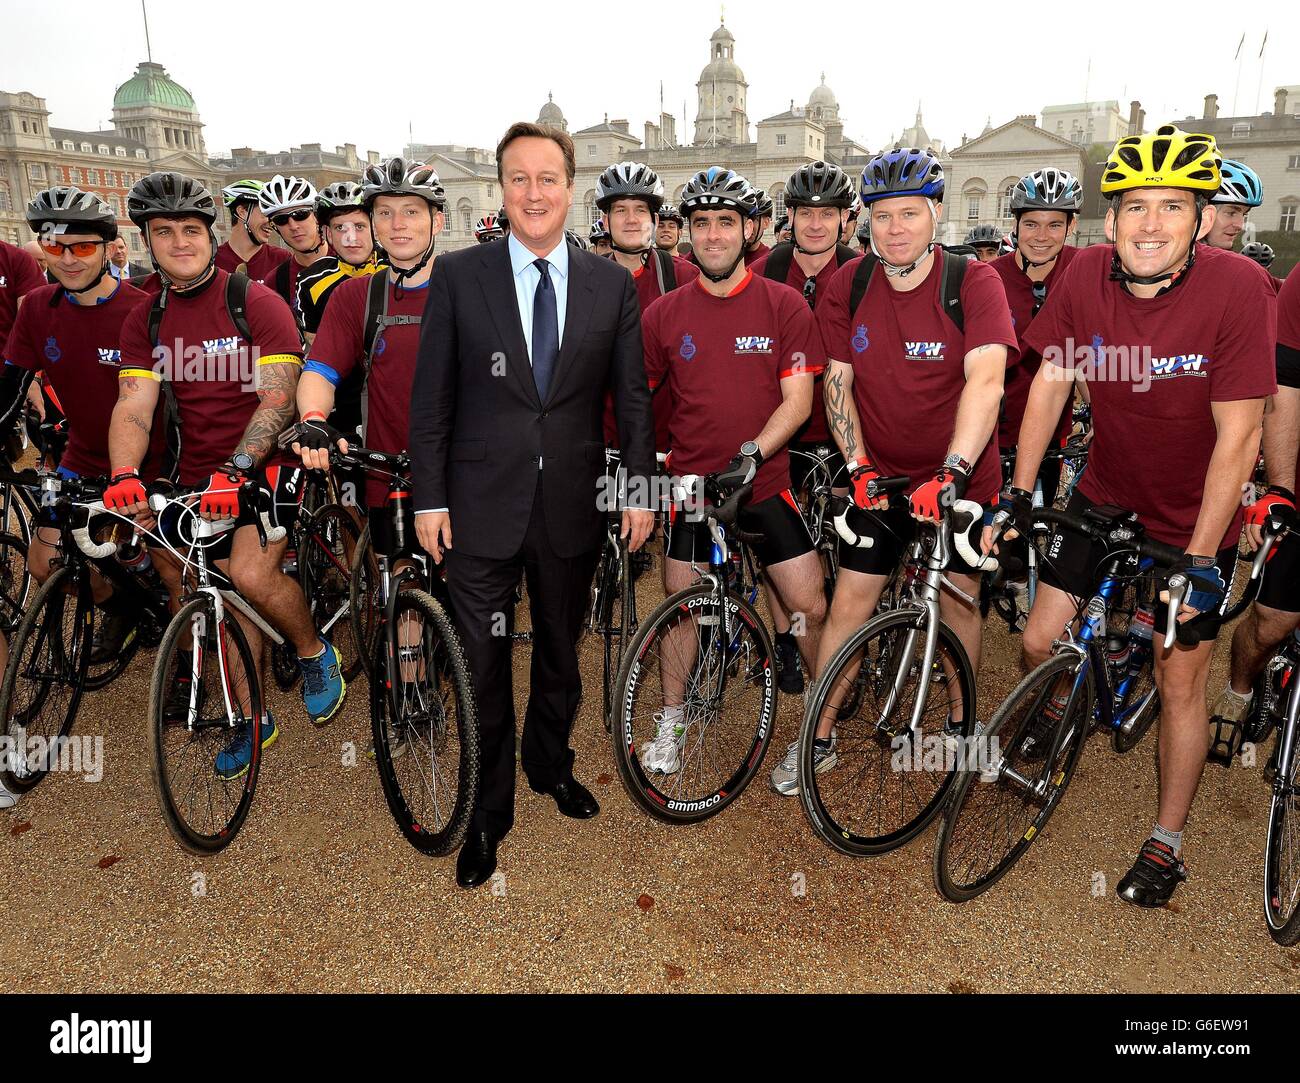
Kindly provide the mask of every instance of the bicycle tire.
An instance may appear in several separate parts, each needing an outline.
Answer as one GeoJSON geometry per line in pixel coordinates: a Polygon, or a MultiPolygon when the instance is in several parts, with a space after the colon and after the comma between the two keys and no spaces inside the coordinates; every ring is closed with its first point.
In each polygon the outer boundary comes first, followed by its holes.
{"type": "Polygon", "coordinates": [[[32,595],[32,578],[27,565],[28,544],[18,535],[10,533],[0,533],[0,632],[7,635],[13,631],[21,621],[32,595]]]}
{"type": "MultiPolygon", "coordinates": [[[[832,849],[854,857],[877,856],[905,845],[926,829],[942,809],[957,773],[952,767],[945,770],[943,780],[931,788],[921,785],[936,773],[924,767],[919,773],[908,766],[905,747],[915,695],[886,721],[876,708],[882,695],[888,699],[896,671],[898,643],[884,638],[914,631],[918,639],[909,668],[918,670],[924,635],[918,627],[918,611],[905,609],[877,614],[858,628],[830,659],[809,698],[799,734],[799,793],[804,812],[815,834],[832,849]],[[878,749],[882,759],[874,777],[892,792],[883,800],[867,801],[877,824],[870,835],[857,828],[865,820],[838,812],[827,797],[837,798],[847,782],[860,780],[871,771],[871,763],[851,774],[831,768],[815,774],[812,769],[813,737],[830,695],[848,669],[856,665],[852,686],[853,711],[845,716],[843,705],[837,712],[837,768],[840,760],[862,755],[865,761],[878,749]],[[864,707],[877,721],[864,720],[867,732],[861,737],[844,733],[864,707]],[[879,638],[883,644],[871,671],[858,660],[865,647],[879,638]],[[885,828],[881,814],[907,806],[916,811],[902,814],[885,828]],[[832,795],[823,783],[833,780],[842,783],[832,795]]],[[[935,693],[929,686],[937,679],[945,685],[951,679],[940,663],[946,657],[956,676],[963,715],[962,738],[970,738],[976,708],[975,679],[965,651],[955,633],[941,621],[934,663],[927,681],[927,703],[935,693]]],[[[934,703],[943,713],[936,722],[941,730],[952,709],[941,698],[934,703]]],[[[922,748],[927,735],[923,727],[922,748]]]]}
{"type": "Polygon", "coordinates": [[[119,677],[128,667],[145,642],[152,637],[151,629],[157,629],[157,624],[152,614],[142,608],[139,618],[112,659],[99,665],[88,664],[85,680],[86,691],[96,691],[109,685],[119,677]]]}
{"type": "Polygon", "coordinates": [[[427,591],[401,590],[393,601],[394,622],[385,622],[380,656],[375,660],[376,673],[387,673],[388,680],[370,680],[372,730],[376,763],[388,808],[404,838],[419,851],[430,856],[445,855],[463,843],[479,795],[480,737],[472,677],[460,638],[444,608],[427,591]],[[398,638],[403,612],[416,609],[423,626],[421,654],[425,672],[438,675],[423,700],[419,681],[403,682],[398,638]],[[456,777],[446,819],[439,815],[439,796],[428,792],[427,780],[446,772],[451,756],[439,758],[446,751],[453,728],[456,741],[456,777]],[[456,715],[454,727],[446,725],[446,708],[454,703],[456,715]],[[422,787],[402,768],[414,765],[422,787]],[[403,684],[412,686],[409,700],[403,684]],[[424,813],[432,805],[433,815],[424,813]]]}
{"type": "Polygon", "coordinates": [[[378,600],[379,582],[378,562],[372,547],[370,526],[367,520],[359,536],[349,579],[349,614],[354,642],[358,645],[358,654],[367,678],[373,681],[374,660],[378,655],[379,604],[378,600]]]}
{"type": "MultiPolygon", "coordinates": [[[[1300,836],[1300,807],[1297,803],[1297,789],[1300,760],[1293,737],[1289,764],[1279,764],[1273,783],[1266,842],[1264,873],[1264,904],[1266,925],[1273,940],[1283,946],[1291,946],[1300,941],[1300,836]],[[1283,883],[1284,861],[1286,866],[1288,883],[1283,883]]],[[[1278,735],[1279,756],[1286,734],[1285,724],[1278,735]]]]}
{"type": "MultiPolygon", "coordinates": [[[[986,746],[998,749],[996,778],[985,780],[979,769],[963,771],[944,812],[933,857],[934,882],[940,893],[951,902],[966,902],[988,890],[1010,871],[1044,830],[1070,783],[1092,723],[1094,687],[1087,661],[1070,652],[1052,656],[1026,676],[996,712],[983,734],[986,746]],[[1041,802],[1013,783],[1003,781],[1008,756],[1018,753],[1032,717],[1044,706],[1051,687],[1070,673],[1077,677],[1080,664],[1086,668],[1082,696],[1076,696],[1071,719],[1064,719],[1057,725],[1073,725],[1073,731],[1059,752],[1048,795],[1041,802]],[[965,811],[994,798],[994,788],[1008,796],[1007,811],[996,812],[996,825],[1009,827],[1017,803],[1024,809],[1035,803],[1038,807],[1027,826],[1004,832],[1006,848],[999,860],[976,876],[956,873],[964,851],[960,840],[955,841],[965,811]],[[1028,706],[1030,713],[1017,718],[1016,709],[1028,706]]],[[[1039,767],[1019,771],[1028,778],[1039,774],[1039,767]]]]}
{"type": "Polygon", "coordinates": [[[360,673],[363,664],[350,617],[352,567],[361,534],[353,518],[341,504],[323,506],[312,518],[309,528],[299,539],[298,558],[299,576],[318,634],[332,643],[339,652],[344,679],[350,683],[360,673]]]}
{"type": "Polygon", "coordinates": [[[0,778],[11,792],[21,794],[32,790],[49,772],[49,760],[34,769],[23,752],[21,771],[13,760],[13,749],[26,747],[33,738],[41,740],[47,755],[73,728],[85,686],[85,676],[93,632],[89,587],[85,580],[78,581],[76,594],[69,594],[66,587],[73,573],[69,567],[57,567],[36,593],[11,642],[9,657],[0,691],[0,717],[12,742],[10,754],[5,756],[0,778]],[[67,687],[66,698],[52,698],[60,686],[67,687]],[[42,723],[33,735],[33,723],[39,719],[42,723]],[[53,707],[48,720],[44,718],[47,706],[53,707]],[[33,656],[25,661],[30,646],[33,656]]]}
{"type": "Polygon", "coordinates": [[[202,855],[215,854],[232,843],[247,819],[260,773],[263,706],[260,683],[246,636],[230,610],[220,625],[225,637],[224,654],[234,651],[243,672],[253,725],[253,748],[249,766],[243,776],[229,781],[220,779],[213,765],[216,752],[231,738],[236,724],[225,707],[227,692],[233,704],[238,698],[238,691],[224,684],[219,665],[214,665],[210,691],[206,667],[209,661],[217,662],[215,604],[208,594],[199,594],[186,601],[171,621],[160,644],[151,679],[149,703],[149,756],[151,776],[165,823],[173,837],[185,850],[202,855]],[[198,717],[192,729],[166,718],[166,706],[176,678],[175,667],[184,633],[200,631],[195,618],[203,614],[202,636],[192,635],[192,650],[201,652],[198,685],[191,692],[191,708],[198,717]],[[205,795],[188,801],[206,784],[205,795]],[[210,814],[199,823],[204,807],[210,814]],[[185,772],[187,762],[194,770],[185,772]]]}
{"type": "MultiPolygon", "coordinates": [[[[740,795],[757,774],[773,735],[777,701],[774,652],[765,624],[747,600],[729,593],[728,621],[721,620],[716,592],[710,584],[698,583],[666,598],[629,639],[616,684],[616,720],[611,737],[615,761],[625,789],[639,809],[656,818],[674,824],[695,823],[718,814],[740,795]],[[655,784],[638,756],[638,738],[651,730],[650,715],[638,712],[634,703],[644,675],[660,669],[648,656],[659,635],[684,616],[691,617],[694,609],[711,622],[696,627],[734,628],[729,644],[717,645],[709,632],[706,647],[717,647],[726,664],[709,664],[701,675],[698,652],[684,683],[688,688],[696,677],[712,682],[738,677],[744,665],[745,682],[759,688],[759,701],[752,713],[741,712],[741,722],[720,724],[717,710],[706,703],[693,705],[696,715],[685,714],[682,754],[692,739],[691,758],[697,762],[706,758],[720,765],[720,779],[709,780],[700,793],[684,798],[680,788],[670,792],[655,784]],[[715,747],[714,731],[725,741],[725,729],[733,726],[738,735],[734,753],[702,757],[697,754],[706,739],[715,747]]],[[[688,777],[687,767],[680,763],[677,772],[655,776],[681,783],[688,777]]],[[[662,696],[651,695],[651,713],[662,706],[662,696]]]]}

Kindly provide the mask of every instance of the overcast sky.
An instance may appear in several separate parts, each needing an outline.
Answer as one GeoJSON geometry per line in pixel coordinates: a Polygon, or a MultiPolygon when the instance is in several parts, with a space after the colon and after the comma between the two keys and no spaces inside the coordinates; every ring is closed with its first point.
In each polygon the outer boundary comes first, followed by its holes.
{"type": "MultiPolygon", "coordinates": [[[[153,58],[195,96],[210,154],[245,145],[272,152],[311,141],[395,153],[413,132],[416,141],[491,147],[511,120],[534,118],[551,90],[572,131],[610,118],[627,118],[635,135],[658,113],[661,80],[665,110],[677,116],[679,141],[690,142],[698,78],[720,17],[717,4],[672,0],[630,4],[595,2],[402,3],[318,2],[190,5],[151,0],[149,14],[153,58]]],[[[950,144],[1021,113],[1040,113],[1044,105],[1115,98],[1126,116],[1131,98],[1142,100],[1150,128],[1164,119],[1202,115],[1204,94],[1218,93],[1222,116],[1238,101],[1237,114],[1271,109],[1275,86],[1300,84],[1300,21],[1289,3],[1170,3],[1161,5],[954,3],[904,4],[891,14],[884,3],[805,5],[730,1],[724,12],[749,88],[750,123],[805,102],[823,70],[840,103],[847,134],[875,149],[912,122],[919,98],[929,134],[950,144]],[[833,13],[801,30],[784,15],[791,10],[833,13]],[[850,18],[856,10],[874,15],[855,31],[850,18]],[[1241,72],[1232,58],[1244,33],[1241,72]]],[[[146,55],[139,0],[62,0],[55,6],[2,0],[0,90],[32,92],[45,98],[55,126],[92,130],[109,126],[113,93],[146,55]]]]}

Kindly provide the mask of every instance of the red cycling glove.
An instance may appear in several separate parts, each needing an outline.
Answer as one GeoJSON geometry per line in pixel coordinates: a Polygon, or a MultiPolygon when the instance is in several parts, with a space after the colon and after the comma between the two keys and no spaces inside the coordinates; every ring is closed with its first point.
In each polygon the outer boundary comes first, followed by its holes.
{"type": "Polygon", "coordinates": [[[110,478],[110,485],[104,490],[103,501],[106,508],[119,511],[136,504],[146,503],[146,493],[137,469],[116,471],[110,478]]]}
{"type": "Polygon", "coordinates": [[[876,494],[869,492],[871,483],[879,480],[882,476],[873,464],[864,463],[850,474],[852,500],[859,509],[881,512],[888,509],[888,494],[876,494]]]}
{"type": "Polygon", "coordinates": [[[209,482],[200,499],[200,513],[204,516],[217,519],[237,517],[239,509],[239,489],[249,479],[229,464],[220,468],[211,475],[209,482]]]}
{"type": "Polygon", "coordinates": [[[916,519],[940,521],[944,511],[965,495],[970,479],[963,471],[945,466],[933,479],[922,484],[911,495],[911,513],[916,519]]]}

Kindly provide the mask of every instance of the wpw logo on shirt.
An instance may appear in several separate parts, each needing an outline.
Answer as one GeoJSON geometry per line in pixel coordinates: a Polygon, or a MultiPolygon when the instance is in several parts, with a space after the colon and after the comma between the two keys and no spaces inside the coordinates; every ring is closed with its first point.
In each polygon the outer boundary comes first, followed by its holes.
{"type": "Polygon", "coordinates": [[[1199,353],[1194,353],[1151,359],[1150,364],[1151,380],[1180,376],[1206,377],[1210,359],[1199,353]]]}
{"type": "Polygon", "coordinates": [[[115,348],[97,348],[98,361],[100,364],[116,366],[120,365],[120,350],[115,348]]]}
{"type": "Polygon", "coordinates": [[[944,360],[945,342],[905,341],[905,360],[944,360]]]}
{"type": "Polygon", "coordinates": [[[239,335],[203,341],[203,353],[211,355],[234,353],[240,349],[240,340],[239,335]]]}
{"type": "Polygon", "coordinates": [[[738,336],[735,340],[735,354],[768,354],[772,353],[773,338],[766,336],[738,336]]]}

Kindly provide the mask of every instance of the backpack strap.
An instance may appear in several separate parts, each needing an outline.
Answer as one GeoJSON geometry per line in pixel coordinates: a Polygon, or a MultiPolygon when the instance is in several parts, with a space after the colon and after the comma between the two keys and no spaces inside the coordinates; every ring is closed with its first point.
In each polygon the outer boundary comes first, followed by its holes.
{"type": "MultiPolygon", "coordinates": [[[[173,385],[166,373],[171,369],[167,366],[159,381],[164,400],[163,422],[165,427],[165,442],[162,465],[161,477],[172,480],[178,477],[182,445],[181,424],[179,409],[173,385]]],[[[148,318],[148,331],[151,348],[156,350],[159,344],[161,325],[170,294],[170,286],[164,286],[152,300],[148,318]]]]}
{"type": "Polygon", "coordinates": [[[964,333],[964,315],[961,304],[961,290],[967,267],[972,257],[963,254],[945,250],[942,265],[939,290],[942,310],[952,321],[960,331],[964,333]]]}
{"type": "Polygon", "coordinates": [[[855,269],[851,286],[849,314],[851,320],[861,303],[866,293],[876,266],[880,260],[872,253],[865,253],[855,269]]]}
{"type": "Polygon", "coordinates": [[[365,307],[363,329],[363,365],[367,375],[371,364],[375,345],[380,329],[384,326],[387,315],[388,291],[387,268],[379,268],[370,278],[365,307]]]}
{"type": "Polygon", "coordinates": [[[778,244],[771,248],[767,255],[762,274],[767,279],[779,282],[785,283],[794,257],[794,243],[786,241],[778,244]]]}
{"type": "Polygon", "coordinates": [[[851,260],[856,258],[863,253],[841,243],[837,243],[835,251],[835,261],[837,267],[841,267],[851,260]]]}
{"type": "Polygon", "coordinates": [[[677,288],[678,284],[674,264],[671,254],[656,247],[653,249],[659,288],[661,296],[677,288]]]}
{"type": "Polygon", "coordinates": [[[253,336],[247,314],[247,298],[250,280],[246,275],[235,272],[227,277],[225,301],[228,315],[240,336],[253,345],[253,336]]]}

